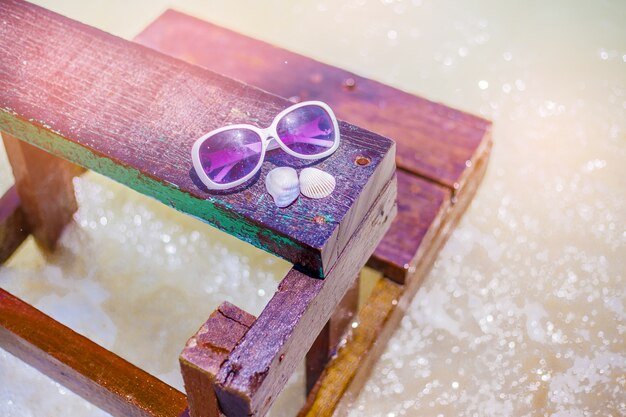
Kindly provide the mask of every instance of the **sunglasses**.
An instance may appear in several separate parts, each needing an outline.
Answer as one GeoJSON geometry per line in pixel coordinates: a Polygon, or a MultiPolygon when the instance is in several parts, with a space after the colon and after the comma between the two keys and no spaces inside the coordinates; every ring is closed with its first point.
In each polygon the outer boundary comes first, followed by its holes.
{"type": "Polygon", "coordinates": [[[195,170],[200,179],[210,190],[225,190],[242,184],[254,176],[260,169],[264,160],[266,151],[280,148],[288,154],[301,159],[319,159],[330,155],[338,148],[340,141],[338,123],[334,114],[328,104],[318,101],[307,101],[291,106],[278,114],[269,127],[262,129],[246,124],[231,125],[214,130],[200,137],[194,144],[192,150],[192,159],[195,170]]]}

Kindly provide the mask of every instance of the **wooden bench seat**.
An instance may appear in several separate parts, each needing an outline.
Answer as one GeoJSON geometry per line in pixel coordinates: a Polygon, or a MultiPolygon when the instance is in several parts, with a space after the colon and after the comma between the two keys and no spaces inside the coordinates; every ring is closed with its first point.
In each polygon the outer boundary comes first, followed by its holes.
{"type": "MultiPolygon", "coordinates": [[[[259,89],[197,67],[60,16],[39,7],[18,1],[7,1],[0,4],[3,21],[0,32],[0,130],[76,164],[103,174],[188,214],[195,216],[228,233],[289,261],[312,277],[323,277],[331,269],[374,201],[395,173],[395,144],[388,139],[340,121],[341,145],[334,154],[316,164],[319,168],[335,175],[340,179],[331,198],[320,200],[301,198],[286,209],[277,208],[265,189],[264,177],[272,167],[305,163],[277,150],[267,157],[260,174],[246,186],[230,191],[208,191],[197,178],[191,162],[191,148],[194,141],[208,131],[231,124],[252,122],[261,127],[269,126],[276,115],[292,103],[259,89]],[[360,155],[369,158],[365,166],[354,162],[360,155]],[[317,215],[325,221],[315,221],[317,215]]],[[[30,182],[45,181],[48,170],[37,171],[40,164],[22,158],[16,165],[38,173],[30,182]]]]}
{"type": "MultiPolygon", "coordinates": [[[[369,263],[377,269],[383,270],[387,276],[401,283],[414,271],[417,261],[415,257],[426,227],[405,227],[417,224],[414,217],[425,207],[418,200],[431,199],[438,203],[432,207],[438,207],[443,200],[460,194],[469,182],[476,181],[472,165],[489,155],[491,123],[484,119],[422,98],[340,69],[172,10],[168,10],[136,37],[136,41],[173,56],[243,81],[275,94],[297,100],[319,99],[331,104],[337,116],[392,138],[397,143],[396,160],[398,169],[407,173],[398,181],[402,190],[398,195],[402,208],[391,229],[396,231],[388,234],[378,247],[369,263]]],[[[422,226],[430,226],[427,215],[422,226]]]]}

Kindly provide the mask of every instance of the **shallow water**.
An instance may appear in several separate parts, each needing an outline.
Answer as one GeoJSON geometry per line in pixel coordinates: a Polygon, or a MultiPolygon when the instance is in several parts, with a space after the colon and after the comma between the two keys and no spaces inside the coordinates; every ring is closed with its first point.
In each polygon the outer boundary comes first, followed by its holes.
{"type": "MultiPolygon", "coordinates": [[[[361,395],[345,406],[351,416],[528,415],[582,416],[587,415],[626,415],[626,293],[626,24],[626,2],[592,2],[386,1],[343,0],[331,2],[232,2],[208,5],[200,1],[172,2],[175,8],[438,101],[493,119],[494,150],[482,187],[418,293],[361,395]]],[[[219,302],[229,300],[258,315],[289,265],[94,174],[75,180],[81,209],[63,237],[61,251],[51,259],[42,259],[31,241],[0,272],[0,285],[68,325],[175,386],[181,387],[175,359],[180,348],[219,302]]],[[[95,415],[97,410],[0,349],[0,381],[12,381],[0,387],[0,415],[95,415]]],[[[58,2],[44,2],[51,8],[127,38],[137,33],[170,2],[58,2]]],[[[303,383],[296,378],[271,414],[292,415],[303,383]]],[[[0,164],[0,189],[5,189],[13,182],[4,158],[0,164]]]]}

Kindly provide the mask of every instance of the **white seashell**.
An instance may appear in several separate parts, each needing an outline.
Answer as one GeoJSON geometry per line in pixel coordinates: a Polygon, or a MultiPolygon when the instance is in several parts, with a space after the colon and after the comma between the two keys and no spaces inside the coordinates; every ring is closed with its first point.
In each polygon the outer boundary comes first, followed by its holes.
{"type": "Polygon", "coordinates": [[[309,198],[318,199],[323,198],[331,194],[335,188],[336,184],[335,178],[330,174],[315,168],[304,168],[300,174],[300,187],[302,194],[309,198]]]}
{"type": "Polygon", "coordinates": [[[298,175],[295,169],[290,167],[279,167],[272,170],[267,174],[265,182],[266,188],[268,192],[273,198],[276,205],[281,208],[287,207],[296,200],[300,193],[298,175]]]}

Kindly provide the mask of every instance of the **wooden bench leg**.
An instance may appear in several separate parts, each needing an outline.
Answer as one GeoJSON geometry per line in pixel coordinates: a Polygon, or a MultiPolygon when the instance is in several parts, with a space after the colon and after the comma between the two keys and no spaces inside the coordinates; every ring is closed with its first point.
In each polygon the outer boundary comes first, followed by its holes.
{"type": "Polygon", "coordinates": [[[9,161],[11,165],[15,179],[15,186],[21,202],[21,207],[31,231],[39,246],[46,252],[53,251],[65,225],[71,221],[73,214],[77,209],[77,204],[74,193],[72,178],[80,172],[79,168],[68,162],[7,134],[2,134],[3,139],[9,161]]]}
{"type": "Polygon", "coordinates": [[[332,318],[327,323],[320,333],[306,356],[306,391],[307,395],[313,388],[328,362],[335,352],[342,338],[349,329],[354,317],[356,316],[358,307],[360,281],[358,275],[352,286],[347,292],[335,311],[332,318]]]}
{"type": "Polygon", "coordinates": [[[217,417],[221,415],[217,398],[214,389],[215,379],[221,365],[228,357],[232,350],[254,322],[256,318],[230,303],[224,302],[213,312],[209,318],[196,334],[189,339],[179,358],[183,378],[188,398],[190,417],[217,417]]]}
{"type": "Polygon", "coordinates": [[[11,187],[0,199],[0,265],[10,257],[23,241],[27,238],[29,231],[24,215],[21,209],[20,200],[15,187],[11,187]]]}
{"type": "Polygon", "coordinates": [[[219,316],[214,315],[187,344],[181,355],[181,360],[192,416],[205,416],[220,412],[228,416],[264,416],[296,368],[303,360],[318,335],[330,319],[347,292],[354,285],[355,277],[363,267],[375,243],[380,241],[396,214],[396,197],[397,183],[395,175],[387,184],[358,228],[346,250],[342,252],[336,265],[324,280],[313,278],[293,268],[287,274],[280,283],[276,292],[256,320],[241,310],[233,306],[234,314],[221,312],[219,316]],[[205,407],[206,414],[194,414],[194,406],[204,412],[201,407],[205,407]],[[200,405],[194,405],[193,395],[199,397],[200,405]],[[228,322],[224,325],[222,316],[229,318],[228,322]],[[204,334],[201,343],[199,334],[204,334]],[[244,320],[247,315],[251,320],[244,320]]]}

